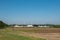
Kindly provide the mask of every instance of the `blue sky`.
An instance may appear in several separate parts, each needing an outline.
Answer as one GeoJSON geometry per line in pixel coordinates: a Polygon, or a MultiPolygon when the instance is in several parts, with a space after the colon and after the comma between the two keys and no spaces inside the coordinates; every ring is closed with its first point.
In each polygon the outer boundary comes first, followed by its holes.
{"type": "Polygon", "coordinates": [[[10,24],[60,24],[60,0],[0,0],[0,20],[2,20],[7,23],[10,24]]]}

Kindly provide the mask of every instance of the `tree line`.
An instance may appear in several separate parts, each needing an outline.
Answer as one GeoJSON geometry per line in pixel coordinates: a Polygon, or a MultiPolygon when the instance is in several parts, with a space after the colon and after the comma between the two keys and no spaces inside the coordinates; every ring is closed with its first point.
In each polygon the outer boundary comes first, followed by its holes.
{"type": "Polygon", "coordinates": [[[8,24],[7,24],[2,21],[0,21],[0,29],[8,27],[8,24]]]}
{"type": "MultiPolygon", "coordinates": [[[[2,21],[0,21],[0,29],[3,28],[9,27],[11,26],[7,24],[2,21]]],[[[50,24],[39,24],[44,26],[45,25],[50,27],[51,28],[60,28],[60,25],[56,25],[50,24]]],[[[33,26],[37,26],[39,25],[35,25],[33,26]]]]}

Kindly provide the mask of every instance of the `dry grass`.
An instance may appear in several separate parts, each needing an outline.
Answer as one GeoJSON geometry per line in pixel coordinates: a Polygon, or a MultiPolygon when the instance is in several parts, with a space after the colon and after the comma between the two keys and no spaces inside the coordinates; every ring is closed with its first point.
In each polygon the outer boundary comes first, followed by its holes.
{"type": "MultiPolygon", "coordinates": [[[[38,38],[36,40],[45,40],[45,39],[50,40],[60,40],[60,28],[6,28],[8,29],[3,29],[3,32],[6,33],[15,35],[19,36],[23,36],[30,37],[34,39],[34,38],[38,38]],[[38,39],[40,38],[45,38],[43,39],[38,39]]],[[[2,35],[1,36],[2,38],[2,35]]]]}
{"type": "Polygon", "coordinates": [[[11,28],[14,32],[14,30],[20,32],[18,35],[28,36],[38,38],[43,38],[49,40],[60,40],[60,28],[11,28]]]}
{"type": "Polygon", "coordinates": [[[1,29],[0,32],[0,40],[45,40],[45,39],[32,37],[30,36],[28,36],[27,31],[26,33],[27,35],[22,35],[25,34],[25,32],[17,30],[14,29],[14,30],[10,28],[6,28],[8,29],[1,29]]]}
{"type": "Polygon", "coordinates": [[[60,28],[9,28],[11,29],[20,31],[29,32],[41,33],[60,33],[60,28]]]}

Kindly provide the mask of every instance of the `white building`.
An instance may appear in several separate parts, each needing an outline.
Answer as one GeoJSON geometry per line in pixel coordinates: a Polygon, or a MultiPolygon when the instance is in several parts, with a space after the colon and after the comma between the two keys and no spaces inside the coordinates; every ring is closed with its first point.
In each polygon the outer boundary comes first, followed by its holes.
{"type": "Polygon", "coordinates": [[[42,26],[37,26],[40,27],[44,27],[42,26]]]}
{"type": "Polygon", "coordinates": [[[13,27],[33,27],[33,25],[24,25],[18,26],[20,25],[16,25],[13,27]]]}
{"type": "Polygon", "coordinates": [[[24,27],[22,26],[16,25],[13,27],[24,27]]]}
{"type": "Polygon", "coordinates": [[[21,27],[17,25],[16,25],[13,27],[21,27]]]}
{"type": "Polygon", "coordinates": [[[33,27],[33,25],[27,25],[27,27],[33,27]]]}
{"type": "Polygon", "coordinates": [[[37,26],[40,27],[50,27],[48,26],[37,26]]]}

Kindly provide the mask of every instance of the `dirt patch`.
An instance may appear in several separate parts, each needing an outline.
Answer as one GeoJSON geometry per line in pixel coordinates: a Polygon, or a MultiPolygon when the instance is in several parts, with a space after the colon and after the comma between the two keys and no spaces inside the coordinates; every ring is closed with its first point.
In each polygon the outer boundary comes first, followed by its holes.
{"type": "Polygon", "coordinates": [[[60,28],[14,28],[14,30],[19,31],[21,32],[16,35],[19,35],[26,36],[39,38],[43,38],[49,40],[60,40],[60,28]]]}
{"type": "Polygon", "coordinates": [[[33,37],[38,38],[43,38],[49,40],[60,40],[60,33],[31,33],[22,32],[22,33],[18,35],[20,35],[33,37]]]}
{"type": "Polygon", "coordinates": [[[60,28],[13,28],[11,29],[21,31],[30,32],[41,33],[60,33],[60,28]]]}

